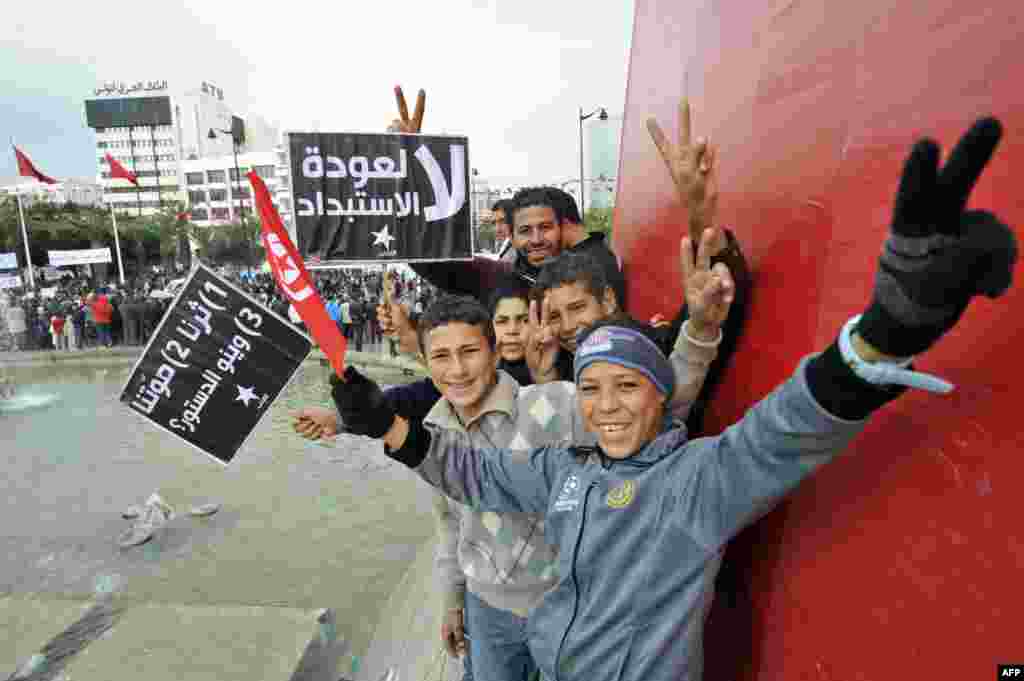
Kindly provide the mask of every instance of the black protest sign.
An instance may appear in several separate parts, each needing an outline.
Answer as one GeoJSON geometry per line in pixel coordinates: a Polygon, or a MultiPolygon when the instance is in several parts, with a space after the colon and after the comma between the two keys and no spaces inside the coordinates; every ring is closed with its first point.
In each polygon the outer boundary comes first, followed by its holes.
{"type": "Polygon", "coordinates": [[[227,465],[311,351],[312,343],[303,333],[202,265],[191,274],[135,366],[119,399],[127,406],[161,428],[181,438],[227,465]]]}
{"type": "Polygon", "coordinates": [[[346,261],[407,261],[469,259],[473,254],[473,235],[471,230],[467,138],[424,135],[292,132],[287,135],[291,161],[297,246],[305,262],[312,265],[346,261]]]}

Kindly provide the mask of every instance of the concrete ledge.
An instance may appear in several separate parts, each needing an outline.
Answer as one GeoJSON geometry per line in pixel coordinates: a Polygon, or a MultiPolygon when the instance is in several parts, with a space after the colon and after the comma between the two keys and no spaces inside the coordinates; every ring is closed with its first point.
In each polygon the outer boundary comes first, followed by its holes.
{"type": "MultiPolygon", "coordinates": [[[[93,348],[68,351],[24,351],[0,353],[0,366],[19,367],[36,367],[59,364],[75,366],[104,366],[133,364],[142,352],[142,346],[123,347],[119,346],[109,349],[93,348]]],[[[361,352],[350,350],[346,353],[346,362],[353,365],[378,367],[405,372],[417,376],[426,376],[425,367],[407,356],[392,357],[388,354],[376,352],[361,352]]],[[[327,357],[316,347],[305,360],[307,364],[312,363],[328,365],[327,357]]]]}

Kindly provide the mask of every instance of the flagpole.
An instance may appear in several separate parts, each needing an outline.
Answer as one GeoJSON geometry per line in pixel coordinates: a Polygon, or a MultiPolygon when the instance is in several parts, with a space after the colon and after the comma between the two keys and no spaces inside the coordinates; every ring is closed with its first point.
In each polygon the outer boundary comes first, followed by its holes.
{"type": "MultiPolygon", "coordinates": [[[[133,173],[138,177],[138,171],[136,165],[136,161],[134,143],[131,126],[128,126],[129,146],[131,156],[133,173]]],[[[141,189],[139,184],[136,180],[135,184],[136,188],[136,194],[138,211],[138,215],[142,216],[142,210],[141,197],[140,193],[141,189]]]]}
{"type": "Polygon", "coordinates": [[[115,241],[115,246],[117,254],[120,278],[120,283],[123,287],[125,284],[124,270],[121,251],[119,241],[118,231],[113,203],[111,201],[110,205],[115,241]]]}
{"type": "Polygon", "coordinates": [[[20,191],[17,187],[15,191],[17,200],[23,236],[23,241],[25,250],[30,288],[35,289],[33,269],[30,252],[24,213],[20,195],[20,191]]]}

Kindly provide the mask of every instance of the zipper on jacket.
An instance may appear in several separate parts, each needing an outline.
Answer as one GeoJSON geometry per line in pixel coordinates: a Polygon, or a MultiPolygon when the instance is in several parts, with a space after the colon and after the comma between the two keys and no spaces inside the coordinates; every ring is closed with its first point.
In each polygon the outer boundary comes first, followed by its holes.
{"type": "Polygon", "coordinates": [[[580,526],[573,552],[572,561],[572,577],[575,594],[573,612],[569,624],[564,632],[557,651],[555,661],[555,681],[558,681],[561,671],[559,666],[562,649],[569,633],[571,630],[577,616],[580,597],[576,568],[579,549],[582,539],[586,517],[587,505],[590,491],[598,484],[597,481],[592,481],[588,486],[584,495],[580,526]]]}

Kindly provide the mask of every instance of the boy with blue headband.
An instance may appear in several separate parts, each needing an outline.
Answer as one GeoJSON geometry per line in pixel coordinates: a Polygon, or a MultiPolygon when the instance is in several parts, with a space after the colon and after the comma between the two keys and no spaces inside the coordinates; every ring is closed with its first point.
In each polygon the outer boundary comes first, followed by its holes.
{"type": "Polygon", "coordinates": [[[955,327],[974,295],[998,298],[1009,288],[1018,253],[1015,234],[992,213],[965,210],[968,196],[1002,136],[1000,123],[990,118],[977,121],[939,169],[939,147],[930,140],[919,141],[908,157],[896,198],[890,235],[881,254],[873,295],[863,314],[851,318],[827,350],[803,359],[793,375],[719,436],[688,440],[685,429],[665,428],[666,404],[674,390],[669,362],[635,322],[610,320],[591,327],[580,337],[574,362],[577,406],[586,428],[597,435],[598,447],[546,446],[527,452],[485,450],[442,430],[431,430],[387,412],[380,388],[350,367],[343,381],[333,378],[332,394],[345,422],[356,432],[385,440],[385,451],[453,499],[488,512],[544,514],[546,540],[558,546],[557,583],[529,615],[529,647],[544,681],[701,679],[703,627],[724,545],[821,466],[835,458],[865,427],[869,416],[910,387],[942,393],[953,386],[913,370],[910,363],[955,327]]]}

